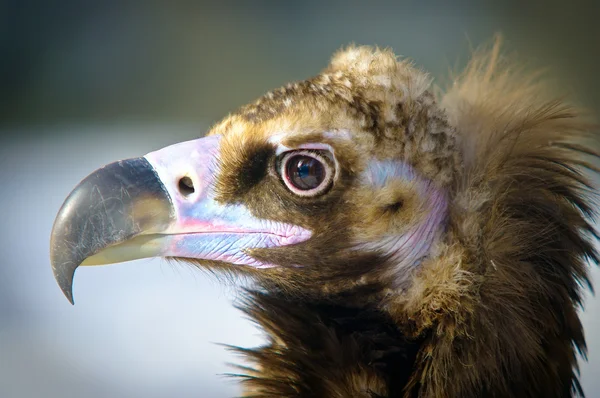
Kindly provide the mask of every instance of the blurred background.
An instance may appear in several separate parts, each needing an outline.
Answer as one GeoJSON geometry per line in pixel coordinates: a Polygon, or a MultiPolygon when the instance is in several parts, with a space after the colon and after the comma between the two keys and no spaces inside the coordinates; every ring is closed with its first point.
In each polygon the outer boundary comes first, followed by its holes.
{"type": "MultiPolygon", "coordinates": [[[[48,240],[55,214],[72,187],[95,168],[120,158],[139,156],[163,146],[202,135],[211,124],[272,88],[314,75],[326,65],[332,52],[351,42],[391,47],[440,78],[448,75],[449,70],[464,64],[472,47],[488,42],[495,32],[504,32],[508,48],[535,68],[546,67],[566,91],[595,113],[600,115],[600,6],[598,1],[398,2],[305,1],[299,2],[229,2],[88,1],[0,0],[0,200],[2,217],[0,243],[0,397],[146,397],[230,397],[240,393],[235,383],[221,375],[232,370],[225,364],[238,359],[216,343],[250,346],[262,343],[261,333],[232,306],[237,299],[236,286],[224,286],[202,272],[156,260],[134,262],[120,266],[91,268],[77,274],[74,293],[77,305],[73,308],[62,295],[52,276],[48,256],[48,240]]],[[[581,364],[582,382],[588,397],[600,397],[600,322],[598,301],[589,296],[583,317],[589,344],[589,361],[581,364]]],[[[595,280],[600,281],[598,269],[593,270],[595,280]]]]}

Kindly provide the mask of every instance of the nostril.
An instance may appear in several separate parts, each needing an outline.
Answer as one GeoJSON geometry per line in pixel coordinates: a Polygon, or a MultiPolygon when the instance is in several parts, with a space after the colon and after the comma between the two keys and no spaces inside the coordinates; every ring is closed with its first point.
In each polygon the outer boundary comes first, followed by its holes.
{"type": "Polygon", "coordinates": [[[182,195],[186,197],[194,193],[196,191],[195,190],[192,179],[186,176],[180,179],[178,183],[178,187],[179,191],[182,195]]]}

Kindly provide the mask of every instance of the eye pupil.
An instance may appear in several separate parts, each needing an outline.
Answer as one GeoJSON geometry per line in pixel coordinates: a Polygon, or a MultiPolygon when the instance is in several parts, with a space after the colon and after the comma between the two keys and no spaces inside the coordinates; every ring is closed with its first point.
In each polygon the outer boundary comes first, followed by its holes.
{"type": "Polygon", "coordinates": [[[297,155],[288,160],[287,167],[287,175],[290,183],[299,190],[309,190],[317,188],[324,181],[326,173],[324,166],[319,160],[305,155],[297,155]]]}

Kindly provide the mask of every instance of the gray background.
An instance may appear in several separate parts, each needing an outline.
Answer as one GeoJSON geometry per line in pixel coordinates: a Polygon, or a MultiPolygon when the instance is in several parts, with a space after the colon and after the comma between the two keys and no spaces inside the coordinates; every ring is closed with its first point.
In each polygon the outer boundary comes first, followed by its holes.
{"type": "MultiPolygon", "coordinates": [[[[464,63],[471,47],[487,41],[498,31],[505,33],[507,48],[529,62],[532,68],[544,67],[595,114],[600,114],[600,6],[591,2],[373,2],[293,2],[195,3],[107,1],[0,1],[0,205],[2,217],[0,229],[0,397],[228,397],[240,392],[233,382],[220,374],[231,370],[225,363],[238,359],[214,342],[251,346],[263,341],[259,332],[232,307],[238,290],[192,268],[159,260],[138,261],[119,266],[89,268],[77,274],[74,294],[78,305],[70,307],[53,280],[48,259],[48,239],[55,214],[72,187],[92,170],[115,159],[141,155],[163,146],[202,135],[210,125],[235,108],[280,85],[316,74],[336,49],[351,42],[390,46],[436,76],[446,76],[449,70],[464,63]]],[[[590,361],[582,364],[582,381],[588,397],[600,397],[600,326],[598,301],[589,297],[583,317],[588,338],[590,361]]],[[[595,280],[600,280],[598,269],[593,269],[595,280]]]]}

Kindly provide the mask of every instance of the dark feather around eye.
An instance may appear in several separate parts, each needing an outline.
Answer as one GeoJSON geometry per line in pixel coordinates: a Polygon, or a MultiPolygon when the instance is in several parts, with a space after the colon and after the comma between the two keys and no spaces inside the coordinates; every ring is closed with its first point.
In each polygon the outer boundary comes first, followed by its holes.
{"type": "Polygon", "coordinates": [[[250,190],[264,179],[268,171],[268,164],[274,153],[272,145],[260,143],[256,143],[253,145],[249,145],[227,155],[229,161],[221,163],[221,174],[218,180],[218,193],[219,200],[234,202],[238,201],[250,190]]]}
{"type": "Polygon", "coordinates": [[[269,147],[261,147],[250,157],[246,159],[246,164],[240,168],[240,183],[249,188],[263,179],[267,171],[268,160],[272,153],[272,149],[269,147]]]}

